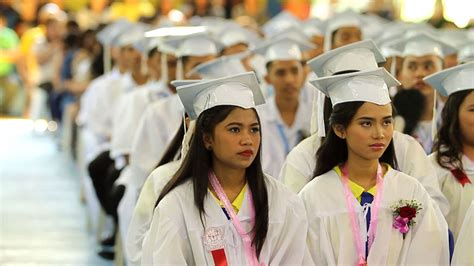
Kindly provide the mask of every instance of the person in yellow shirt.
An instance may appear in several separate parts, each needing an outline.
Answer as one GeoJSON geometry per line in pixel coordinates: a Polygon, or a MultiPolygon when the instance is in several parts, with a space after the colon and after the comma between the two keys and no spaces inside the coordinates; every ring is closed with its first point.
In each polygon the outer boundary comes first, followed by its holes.
{"type": "Polygon", "coordinates": [[[67,17],[65,13],[53,4],[47,4],[40,9],[38,21],[39,25],[26,31],[21,37],[19,49],[21,54],[22,60],[20,60],[19,73],[25,89],[27,98],[25,109],[25,116],[29,115],[29,110],[33,89],[39,86],[48,92],[53,89],[52,83],[54,78],[60,79],[55,74],[60,69],[56,67],[61,61],[61,53],[57,53],[62,50],[62,41],[65,30],[65,24],[67,17]]]}
{"type": "Polygon", "coordinates": [[[10,106],[15,95],[17,89],[15,83],[11,79],[14,72],[14,63],[16,62],[18,54],[17,50],[18,42],[19,42],[17,34],[11,29],[7,26],[7,22],[6,18],[3,13],[0,13],[0,83],[0,115],[9,114],[10,106]]]}

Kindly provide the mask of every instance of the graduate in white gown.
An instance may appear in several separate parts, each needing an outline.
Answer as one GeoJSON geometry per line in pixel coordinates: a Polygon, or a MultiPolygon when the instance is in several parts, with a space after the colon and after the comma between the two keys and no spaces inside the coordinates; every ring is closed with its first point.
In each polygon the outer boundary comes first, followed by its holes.
{"type": "Polygon", "coordinates": [[[160,79],[161,73],[161,53],[156,46],[147,51],[147,82],[139,87],[132,90],[131,92],[121,96],[119,100],[117,111],[114,113],[112,130],[110,156],[115,159],[121,156],[126,157],[127,163],[131,148],[131,143],[139,123],[140,119],[148,105],[160,99],[165,98],[175,93],[167,87],[166,78],[160,79]]]}
{"type": "Polygon", "coordinates": [[[266,105],[258,108],[258,111],[261,118],[262,128],[262,164],[265,173],[277,178],[280,171],[281,166],[290,150],[309,134],[310,128],[310,118],[307,114],[311,112],[312,104],[302,99],[304,85],[306,74],[304,67],[302,52],[315,47],[310,43],[303,40],[298,40],[292,37],[280,37],[275,39],[271,39],[259,45],[253,52],[264,56],[266,65],[267,73],[264,78],[267,83],[273,86],[274,92],[274,96],[268,99],[266,105]]]}
{"type": "Polygon", "coordinates": [[[298,197],[273,178],[264,175],[260,163],[260,125],[255,106],[265,102],[254,73],[248,73],[207,81],[177,88],[190,119],[197,119],[195,131],[189,151],[177,173],[166,186],[159,198],[149,233],[144,243],[142,265],[220,265],[224,263],[228,265],[281,265],[286,264],[301,265],[305,254],[307,225],[303,204],[298,197]]]}
{"type": "Polygon", "coordinates": [[[103,47],[110,46],[111,56],[114,62],[114,68],[110,71],[95,79],[91,82],[85,92],[81,97],[81,105],[78,117],[78,123],[82,126],[81,133],[84,140],[86,161],[88,163],[97,157],[96,156],[110,148],[110,123],[106,124],[102,122],[104,120],[96,119],[104,116],[105,112],[99,108],[104,105],[101,101],[101,97],[110,85],[117,82],[127,88],[134,85],[129,73],[129,64],[126,55],[118,44],[117,39],[123,31],[132,26],[130,23],[121,21],[111,24],[98,33],[98,38],[103,47]]]}
{"type": "Polygon", "coordinates": [[[183,139],[182,134],[177,134],[167,149],[159,165],[146,179],[135,206],[126,237],[125,249],[128,265],[141,265],[142,249],[145,237],[149,230],[152,220],[154,209],[160,193],[176,172],[180,166],[182,160],[185,156],[192,136],[194,132],[194,122],[190,122],[190,125],[183,139]],[[173,160],[178,154],[180,159],[173,160]],[[182,141],[183,145],[177,145],[182,141]]]}
{"type": "MultiPolygon", "coordinates": [[[[175,173],[179,166],[189,147],[189,143],[194,131],[195,121],[191,121],[188,129],[183,139],[182,127],[171,142],[159,163],[159,167],[152,172],[146,179],[135,207],[126,238],[126,252],[130,265],[139,265],[141,260],[142,248],[143,241],[150,226],[156,201],[161,192],[164,187],[175,173]],[[174,161],[176,158],[178,153],[181,159],[174,161]],[[178,152],[181,148],[181,153],[178,152]]],[[[247,52],[228,56],[223,56],[205,63],[199,65],[189,72],[192,76],[195,72],[204,79],[213,79],[239,73],[246,72],[241,60],[247,52]]],[[[194,83],[197,80],[176,80],[171,82],[176,87],[194,83]]]]}
{"type": "Polygon", "coordinates": [[[457,240],[451,265],[455,266],[459,266],[474,265],[474,252],[472,252],[472,248],[474,245],[474,200],[470,206],[466,213],[462,227],[459,236],[458,240],[457,240]]]}
{"type": "MultiPolygon", "coordinates": [[[[119,215],[123,218],[120,227],[120,232],[123,237],[127,236],[128,226],[132,216],[133,209],[141,189],[147,177],[156,167],[167,146],[170,142],[174,135],[183,124],[184,114],[184,109],[177,95],[174,94],[166,98],[157,101],[148,106],[140,121],[132,142],[129,164],[122,172],[115,184],[124,184],[127,188],[124,196],[128,199],[121,202],[119,206],[119,215]]],[[[163,49],[169,54],[175,55],[177,59],[176,66],[176,77],[182,79],[183,75],[188,72],[198,64],[214,59],[218,51],[217,42],[204,33],[194,33],[191,27],[186,35],[178,37],[170,37],[165,39],[162,44],[163,49]]],[[[169,32],[169,28],[162,28],[169,32]]],[[[171,30],[178,30],[176,27],[171,30]]]]}
{"type": "Polygon", "coordinates": [[[309,229],[308,236],[308,248],[315,265],[449,265],[448,232],[447,224],[439,209],[422,186],[416,179],[396,170],[396,158],[392,139],[393,131],[393,111],[388,91],[388,86],[395,86],[399,84],[383,67],[376,70],[353,73],[321,78],[311,81],[316,87],[330,97],[333,107],[326,136],[317,153],[316,177],[306,185],[300,193],[305,205],[308,216],[309,229]]]}
{"type": "MultiPolygon", "coordinates": [[[[325,110],[325,106],[330,107],[331,104],[328,98],[322,95],[326,99],[318,102],[316,112],[319,115],[314,115],[319,130],[318,134],[314,134],[304,140],[289,153],[280,173],[280,179],[296,193],[300,191],[314,176],[316,165],[315,155],[321,143],[321,138],[325,132],[324,128],[328,118],[330,110],[325,110]]],[[[320,77],[335,75],[352,71],[360,71],[377,69],[378,64],[383,64],[385,60],[383,56],[379,50],[371,40],[369,40],[346,45],[323,54],[316,58],[308,62],[312,70],[320,77]]],[[[449,207],[446,199],[441,192],[434,169],[420,144],[411,136],[395,131],[393,137],[399,170],[419,180],[431,196],[439,206],[444,215],[448,214],[449,207]]]]}
{"type": "Polygon", "coordinates": [[[417,90],[423,94],[425,101],[421,117],[416,126],[412,134],[420,143],[427,154],[431,153],[433,144],[432,123],[439,123],[440,111],[444,103],[436,97],[436,91],[428,84],[423,82],[423,78],[440,71],[443,69],[443,58],[456,52],[455,48],[449,44],[442,41],[433,35],[412,30],[406,32],[405,36],[387,46],[389,48],[396,50],[403,58],[399,72],[397,77],[402,83],[401,89],[413,89],[417,90]]]}
{"type": "MultiPolygon", "coordinates": [[[[124,198],[120,203],[118,210],[121,221],[120,224],[120,232],[125,241],[128,233],[128,227],[132,218],[134,207],[138,198],[140,190],[145,182],[146,178],[158,165],[163,153],[177,131],[183,126],[184,112],[181,102],[176,94],[153,104],[148,108],[143,117],[135,135],[132,145],[132,153],[130,159],[130,164],[124,171],[117,183],[123,182],[127,184],[127,189],[125,193],[124,198]]],[[[194,68],[198,65],[207,62],[216,58],[220,48],[218,43],[206,33],[192,33],[190,29],[189,34],[178,37],[170,37],[165,39],[162,44],[163,48],[169,51],[173,51],[177,58],[176,73],[175,77],[183,80],[183,76],[190,78],[199,78],[197,74],[191,73],[194,68]]]]}
{"type": "MultiPolygon", "coordinates": [[[[137,188],[141,188],[146,178],[156,167],[167,145],[174,135],[180,125],[182,125],[182,121],[179,117],[183,116],[184,109],[177,95],[171,95],[170,97],[156,102],[149,106],[142,118],[132,143],[132,148],[130,158],[130,177],[133,178],[137,188]]],[[[177,56],[176,79],[183,79],[189,71],[198,65],[216,58],[219,51],[218,43],[206,34],[199,34],[191,33],[179,38],[167,39],[163,44],[177,56]]],[[[197,77],[188,77],[192,79],[197,77]]]]}
{"type": "Polygon", "coordinates": [[[434,153],[429,156],[436,170],[437,175],[442,191],[448,200],[450,205],[450,211],[446,217],[448,224],[454,235],[454,241],[458,238],[466,212],[474,198],[474,94],[474,63],[468,63],[439,72],[425,78],[425,81],[432,86],[443,96],[449,96],[446,102],[441,115],[442,121],[434,147],[434,153]]]}
{"type": "MultiPolygon", "coordinates": [[[[175,136],[171,142],[159,163],[159,167],[148,176],[142,189],[133,213],[127,235],[126,251],[130,265],[139,265],[141,260],[142,246],[144,238],[150,226],[156,201],[162,190],[174,174],[180,165],[181,160],[186,153],[189,147],[189,143],[194,131],[195,121],[191,121],[188,129],[183,139],[183,127],[175,136]],[[175,161],[177,153],[181,159],[175,161]],[[181,153],[178,152],[181,148],[181,153]]],[[[248,52],[221,57],[199,65],[188,73],[192,75],[197,74],[204,79],[213,79],[246,72],[241,60],[248,52]]],[[[171,83],[177,87],[197,82],[197,80],[176,80],[171,83]]]]}

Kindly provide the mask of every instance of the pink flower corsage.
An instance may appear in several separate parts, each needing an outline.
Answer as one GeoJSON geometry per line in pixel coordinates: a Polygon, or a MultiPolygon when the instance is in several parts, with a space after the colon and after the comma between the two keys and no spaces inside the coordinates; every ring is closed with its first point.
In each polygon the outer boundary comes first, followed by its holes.
{"type": "Polygon", "coordinates": [[[392,227],[396,229],[403,234],[404,239],[407,232],[408,233],[410,229],[416,222],[414,219],[419,212],[422,208],[422,204],[415,200],[400,200],[391,205],[391,207],[393,218],[394,218],[392,227]]]}

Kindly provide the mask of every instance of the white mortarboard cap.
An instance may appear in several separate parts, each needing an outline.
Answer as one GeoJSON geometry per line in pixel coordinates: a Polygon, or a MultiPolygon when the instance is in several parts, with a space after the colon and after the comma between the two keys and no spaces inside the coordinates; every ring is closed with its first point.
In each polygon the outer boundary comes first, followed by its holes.
{"type": "Polygon", "coordinates": [[[465,30],[459,29],[444,29],[437,31],[440,35],[440,39],[446,43],[450,44],[456,48],[460,48],[466,43],[467,39],[467,35],[465,30]]]}
{"type": "Polygon", "coordinates": [[[474,42],[472,41],[469,42],[469,43],[461,47],[458,53],[458,61],[461,63],[471,62],[474,61],[474,42]]]}
{"type": "Polygon", "coordinates": [[[122,47],[130,45],[141,52],[145,52],[145,51],[147,47],[147,42],[145,39],[144,35],[145,31],[150,27],[148,25],[141,23],[137,23],[139,24],[135,24],[127,29],[127,30],[122,32],[117,38],[115,43],[117,47],[122,47]]]}
{"type": "Polygon", "coordinates": [[[190,76],[196,73],[199,74],[202,79],[214,79],[237,74],[247,72],[243,65],[241,60],[250,54],[250,52],[242,52],[242,53],[226,56],[222,56],[218,58],[198,65],[186,74],[190,76]]]}
{"type": "Polygon", "coordinates": [[[237,25],[236,25],[225,28],[218,34],[218,38],[222,45],[226,48],[240,43],[247,44],[248,47],[252,48],[258,44],[261,40],[257,33],[253,32],[250,30],[237,25]]]}
{"type": "Polygon", "coordinates": [[[187,36],[195,34],[202,33],[206,32],[206,31],[205,27],[197,26],[184,26],[182,27],[162,27],[152,30],[145,32],[145,37],[147,38],[162,37],[170,37],[187,36]]]}
{"type": "Polygon", "coordinates": [[[322,54],[319,56],[307,62],[312,70],[319,77],[331,76],[336,73],[346,71],[364,71],[377,69],[379,63],[385,62],[385,58],[372,40],[365,40],[340,47],[322,54]]]}
{"type": "Polygon", "coordinates": [[[250,108],[254,108],[258,105],[263,104],[265,101],[254,72],[248,72],[242,74],[211,80],[204,81],[184,86],[177,87],[177,92],[190,119],[194,120],[204,111],[217,106],[228,105],[236,106],[247,109],[250,108]]]}
{"type": "Polygon", "coordinates": [[[311,84],[313,85],[331,99],[332,105],[334,106],[340,103],[359,101],[370,102],[379,105],[384,105],[391,102],[388,87],[401,85],[398,81],[383,68],[379,68],[375,70],[351,73],[325,77],[310,81],[311,84]]]}
{"type": "Polygon", "coordinates": [[[446,96],[450,95],[453,93],[464,90],[474,90],[474,62],[468,63],[449,68],[426,77],[422,80],[429,84],[437,90],[441,95],[446,96]]]}
{"type": "Polygon", "coordinates": [[[337,14],[333,17],[328,20],[326,29],[324,45],[324,51],[330,51],[332,44],[332,34],[337,30],[344,27],[356,27],[361,28],[362,23],[360,18],[358,14],[352,11],[348,11],[341,13],[337,14]]]}
{"type": "Polygon", "coordinates": [[[234,22],[220,17],[212,16],[207,16],[205,17],[201,17],[198,25],[200,26],[204,26],[208,32],[209,32],[214,36],[216,35],[224,29],[228,27],[238,25],[234,22]]]}
{"type": "Polygon", "coordinates": [[[442,41],[437,39],[431,35],[424,33],[420,33],[418,32],[411,36],[390,44],[389,47],[393,48],[401,53],[402,57],[405,57],[410,55],[419,57],[429,55],[436,55],[442,57],[456,52],[456,48],[442,41]]]}
{"type": "Polygon", "coordinates": [[[312,18],[304,22],[302,26],[302,30],[307,37],[310,38],[314,36],[324,36],[325,30],[325,22],[322,21],[316,18],[312,18]]]}
{"type": "Polygon", "coordinates": [[[149,51],[155,48],[158,48],[161,52],[160,47],[163,42],[163,38],[146,38],[147,42],[147,51],[149,51]]]}
{"type": "Polygon", "coordinates": [[[363,15],[359,15],[360,18],[362,22],[361,25],[361,30],[364,37],[364,39],[373,39],[380,34],[380,33],[385,31],[385,27],[388,25],[389,21],[377,15],[371,14],[365,14],[363,15]]]}
{"type": "Polygon", "coordinates": [[[185,86],[192,84],[193,84],[203,81],[201,80],[173,80],[172,82],[171,80],[171,85],[175,87],[175,88],[185,86]]]}
{"type": "Polygon", "coordinates": [[[263,31],[266,37],[270,37],[287,28],[293,26],[300,26],[301,22],[302,21],[288,11],[283,11],[278,14],[265,23],[262,27],[262,31],[263,31]]]}
{"type": "Polygon", "coordinates": [[[378,44],[384,43],[384,42],[393,40],[395,37],[400,36],[404,34],[406,30],[406,25],[402,23],[398,22],[393,22],[386,25],[385,26],[385,30],[381,32],[379,36],[373,39],[378,44]]]}
{"type": "Polygon", "coordinates": [[[298,40],[306,42],[311,43],[310,38],[302,31],[301,26],[291,26],[282,30],[273,36],[267,39],[268,40],[276,40],[281,39],[287,37],[291,38],[295,40],[298,40]]]}
{"type": "Polygon", "coordinates": [[[219,53],[221,45],[214,39],[205,33],[198,33],[196,34],[192,34],[190,35],[167,39],[164,41],[164,45],[168,47],[173,47],[174,50],[177,57],[190,56],[195,56],[216,55],[219,53]]]}
{"type": "Polygon", "coordinates": [[[315,49],[314,45],[306,41],[302,40],[296,40],[292,38],[288,37],[281,37],[283,38],[271,39],[266,41],[254,49],[253,51],[258,54],[263,55],[265,59],[265,63],[278,60],[303,60],[302,52],[311,49],[315,49]]]}
{"type": "Polygon", "coordinates": [[[114,41],[121,33],[125,31],[129,28],[133,26],[133,24],[128,21],[124,19],[120,19],[110,24],[103,29],[97,34],[97,38],[99,42],[103,45],[112,45],[114,41]]]}

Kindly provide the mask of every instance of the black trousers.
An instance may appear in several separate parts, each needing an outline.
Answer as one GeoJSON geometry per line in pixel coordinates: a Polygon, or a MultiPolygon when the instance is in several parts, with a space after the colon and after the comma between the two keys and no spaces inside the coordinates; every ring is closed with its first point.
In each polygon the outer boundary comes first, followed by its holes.
{"type": "Polygon", "coordinates": [[[119,193],[114,187],[114,183],[118,178],[122,169],[119,170],[115,169],[114,160],[110,158],[110,151],[105,151],[97,156],[88,166],[88,171],[92,181],[96,194],[101,205],[107,214],[112,215],[116,219],[117,215],[117,211],[118,203],[123,195],[123,193],[119,193]],[[117,201],[117,196],[119,198],[117,201]]]}

